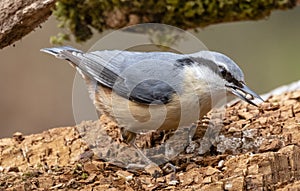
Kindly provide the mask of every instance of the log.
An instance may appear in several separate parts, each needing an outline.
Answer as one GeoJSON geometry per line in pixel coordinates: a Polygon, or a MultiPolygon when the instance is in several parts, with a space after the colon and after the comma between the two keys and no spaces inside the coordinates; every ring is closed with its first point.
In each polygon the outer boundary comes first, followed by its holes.
{"type": "MultiPolygon", "coordinates": [[[[99,121],[85,121],[75,127],[64,127],[56,128],[37,134],[25,136],[20,133],[15,133],[12,138],[5,138],[0,140],[0,189],[9,190],[57,189],[80,190],[156,190],[160,189],[177,190],[282,190],[300,190],[300,98],[299,81],[290,86],[276,90],[276,94],[266,94],[267,100],[257,108],[241,101],[232,104],[226,108],[225,116],[219,133],[206,139],[203,135],[206,130],[201,122],[193,139],[181,153],[168,161],[177,166],[176,174],[172,171],[162,170],[162,174],[154,177],[144,170],[131,171],[102,159],[107,153],[98,151],[103,149],[95,149],[95,141],[85,138],[89,131],[93,131],[95,138],[101,138],[96,132],[97,128],[103,129],[113,138],[111,142],[116,142],[123,146],[118,140],[119,134],[117,124],[113,123],[106,116],[102,116],[99,121]],[[209,148],[203,152],[203,140],[212,142],[209,148]]],[[[136,142],[141,147],[146,148],[144,138],[138,137],[136,142]]],[[[151,139],[158,138],[152,135],[151,139]]],[[[105,143],[108,149],[109,144],[105,143]]],[[[207,128],[211,128],[208,124],[207,128]]]]}

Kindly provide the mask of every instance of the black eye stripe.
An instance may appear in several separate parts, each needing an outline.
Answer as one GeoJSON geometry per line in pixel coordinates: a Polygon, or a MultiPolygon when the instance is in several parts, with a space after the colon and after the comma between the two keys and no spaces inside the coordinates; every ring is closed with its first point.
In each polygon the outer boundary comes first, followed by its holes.
{"type": "Polygon", "coordinates": [[[226,67],[220,66],[219,67],[221,76],[227,81],[234,84],[235,85],[239,87],[242,87],[243,86],[241,82],[240,82],[232,76],[233,75],[224,68],[226,67]]]}
{"type": "Polygon", "coordinates": [[[225,78],[228,73],[225,68],[226,67],[221,66],[217,66],[219,67],[219,70],[222,76],[225,78]]]}
{"type": "Polygon", "coordinates": [[[221,65],[217,65],[216,63],[211,60],[209,60],[204,58],[194,57],[189,57],[185,58],[182,58],[175,61],[177,62],[173,64],[179,68],[192,66],[195,64],[202,65],[209,68],[212,71],[217,74],[228,82],[233,84],[236,86],[241,87],[243,86],[242,83],[237,80],[225,67],[221,65]]]}

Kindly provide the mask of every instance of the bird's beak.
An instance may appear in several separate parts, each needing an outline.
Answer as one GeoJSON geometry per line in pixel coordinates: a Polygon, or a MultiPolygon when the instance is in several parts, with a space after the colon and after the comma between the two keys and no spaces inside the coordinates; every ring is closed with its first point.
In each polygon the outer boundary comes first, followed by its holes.
{"type": "Polygon", "coordinates": [[[253,101],[256,98],[264,102],[264,100],[257,94],[249,88],[244,84],[242,82],[241,86],[230,85],[226,85],[230,90],[231,94],[232,93],[241,99],[252,105],[257,106],[253,101]]]}

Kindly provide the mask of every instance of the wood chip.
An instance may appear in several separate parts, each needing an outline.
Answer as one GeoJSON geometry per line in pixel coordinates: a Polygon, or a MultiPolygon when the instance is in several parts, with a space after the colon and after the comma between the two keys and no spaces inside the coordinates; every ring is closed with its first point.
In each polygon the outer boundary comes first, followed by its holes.
{"type": "Polygon", "coordinates": [[[127,171],[120,170],[119,169],[116,173],[117,176],[125,180],[125,181],[129,181],[133,179],[133,174],[127,171]]]}

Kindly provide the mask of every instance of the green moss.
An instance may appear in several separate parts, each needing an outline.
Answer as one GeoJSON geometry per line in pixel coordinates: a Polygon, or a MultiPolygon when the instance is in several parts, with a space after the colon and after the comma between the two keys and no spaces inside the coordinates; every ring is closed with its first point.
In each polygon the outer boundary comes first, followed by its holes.
{"type": "Polygon", "coordinates": [[[60,33],[55,36],[51,36],[50,39],[50,43],[53,44],[57,44],[62,45],[63,42],[67,40],[70,40],[70,36],[69,38],[70,35],[62,33],[60,33]]]}
{"type": "Polygon", "coordinates": [[[26,180],[34,177],[38,177],[40,173],[37,171],[27,171],[25,172],[24,172],[22,176],[22,180],[26,180]]]}
{"type": "Polygon", "coordinates": [[[88,173],[84,172],[81,174],[81,178],[83,179],[87,179],[89,177],[88,173]]]}
{"type": "MultiPolygon", "coordinates": [[[[184,29],[193,29],[206,26],[210,24],[233,21],[244,20],[256,20],[261,19],[269,15],[272,10],[277,9],[287,9],[296,6],[296,0],[247,0],[243,1],[235,0],[190,0],[186,1],[174,0],[149,0],[145,1],[137,0],[57,0],[53,13],[60,22],[59,27],[64,28],[68,28],[70,33],[75,37],[76,41],[80,42],[88,40],[92,35],[92,27],[101,33],[104,30],[112,28],[117,29],[123,27],[129,22],[129,14],[136,14],[140,19],[141,23],[148,22],[153,22],[169,24],[184,29]],[[108,20],[110,16],[106,16],[114,10],[121,10],[124,15],[124,21],[120,25],[114,26],[110,25],[108,20]]],[[[56,38],[52,37],[52,42],[58,43],[69,39],[69,34],[59,34],[56,38]]]]}

